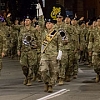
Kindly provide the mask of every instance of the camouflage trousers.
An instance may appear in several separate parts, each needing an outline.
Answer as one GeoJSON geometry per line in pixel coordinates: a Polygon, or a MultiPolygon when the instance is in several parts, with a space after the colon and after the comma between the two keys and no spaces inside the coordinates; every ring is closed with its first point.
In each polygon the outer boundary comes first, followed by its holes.
{"type": "Polygon", "coordinates": [[[26,77],[28,79],[32,79],[33,78],[34,70],[37,66],[37,52],[35,50],[31,50],[33,51],[21,52],[20,63],[22,67],[23,73],[26,77]]]}
{"type": "Polygon", "coordinates": [[[62,56],[62,60],[61,63],[63,67],[64,69],[65,67],[65,76],[71,76],[76,73],[77,73],[77,69],[78,70],[76,65],[77,63],[75,56],[75,53],[72,51],[64,51],[62,56]]]}
{"type": "Polygon", "coordinates": [[[78,53],[74,53],[75,57],[74,55],[73,62],[73,75],[77,75],[78,73],[78,66],[79,68],[78,61],[78,57],[79,59],[78,53]]]}
{"type": "Polygon", "coordinates": [[[56,80],[57,82],[57,75],[58,69],[57,64],[56,57],[50,57],[50,55],[48,59],[48,57],[42,57],[40,62],[40,66],[39,71],[40,69],[42,79],[44,83],[48,83],[48,85],[52,85],[55,84],[56,80]]]}
{"type": "Polygon", "coordinates": [[[100,74],[100,55],[97,54],[99,53],[93,52],[92,57],[92,63],[94,70],[97,74],[100,74]]]}
{"type": "Polygon", "coordinates": [[[40,65],[41,53],[37,53],[37,67],[35,67],[34,71],[35,69],[35,75],[33,77],[34,79],[39,78],[37,79],[41,80],[41,72],[39,70],[40,65]]]}
{"type": "Polygon", "coordinates": [[[64,79],[65,77],[65,67],[63,61],[61,60],[62,61],[58,61],[58,78],[60,78],[64,79]]]}

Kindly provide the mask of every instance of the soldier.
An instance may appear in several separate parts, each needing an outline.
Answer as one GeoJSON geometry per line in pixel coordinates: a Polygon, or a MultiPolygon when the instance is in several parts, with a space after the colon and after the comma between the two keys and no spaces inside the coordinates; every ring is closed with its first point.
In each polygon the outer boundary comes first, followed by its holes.
{"type": "MultiPolygon", "coordinates": [[[[66,29],[66,24],[62,21],[64,21],[64,16],[62,12],[61,12],[57,14],[57,20],[56,18],[57,22],[54,27],[55,29],[56,30],[60,32],[61,31],[65,31],[66,29]]],[[[65,66],[62,65],[62,67],[59,60],[59,69],[57,73],[58,75],[58,83],[59,85],[63,85],[64,84],[65,72],[65,66]]],[[[57,51],[59,51],[58,49],[57,51]]],[[[59,46],[58,45],[58,47],[59,47],[59,46]]]]}
{"type": "Polygon", "coordinates": [[[14,22],[15,25],[19,25],[19,18],[16,18],[14,22]]]}
{"type": "Polygon", "coordinates": [[[40,65],[41,53],[41,45],[42,41],[41,38],[42,40],[41,36],[42,38],[42,33],[44,30],[44,16],[42,14],[40,17],[39,15],[37,22],[36,20],[35,26],[36,30],[38,30],[37,34],[36,35],[38,43],[37,52],[37,67],[35,69],[35,80],[36,78],[38,82],[39,82],[43,81],[41,79],[41,72],[39,70],[40,65]]]}
{"type": "Polygon", "coordinates": [[[51,19],[47,19],[46,22],[46,28],[42,34],[42,39],[43,43],[42,41],[41,54],[40,69],[42,76],[43,81],[45,84],[45,90],[43,91],[47,92],[51,92],[53,91],[52,87],[53,89],[53,85],[57,79],[55,77],[57,70],[57,60],[56,62],[57,55],[58,51],[57,53],[58,47],[58,41],[57,34],[56,30],[53,29],[54,25],[52,20],[51,19]]]}
{"type": "Polygon", "coordinates": [[[7,23],[5,19],[2,23],[2,28],[1,29],[5,35],[6,37],[7,49],[6,56],[10,56],[10,49],[11,51],[10,44],[10,35],[9,33],[10,29],[9,31],[10,27],[6,25],[8,24],[7,23]]]}
{"type": "Polygon", "coordinates": [[[37,24],[38,26],[38,21],[36,17],[34,17],[32,21],[32,26],[36,27],[37,24]]]}
{"type": "Polygon", "coordinates": [[[88,31],[85,26],[85,21],[83,20],[80,21],[79,22],[79,27],[80,25],[79,30],[80,30],[79,33],[79,37],[80,51],[80,61],[86,61],[88,57],[86,56],[88,56],[87,53],[88,55],[87,50],[87,38],[86,40],[88,31]]]}
{"type": "Polygon", "coordinates": [[[2,59],[5,55],[7,50],[6,41],[6,37],[4,33],[0,30],[0,71],[1,73],[2,65],[2,59]]]}
{"type": "MultiPolygon", "coordinates": [[[[97,28],[98,27],[94,28],[93,27],[93,21],[90,21],[89,19],[88,26],[87,31],[88,29],[88,31],[86,35],[87,47],[88,49],[89,39],[92,33],[93,33],[98,30],[96,30],[97,28]]],[[[92,56],[89,55],[89,52],[88,55],[88,61],[89,65],[87,66],[91,67],[92,65],[92,56]]],[[[93,40],[93,38],[91,39],[93,40]]],[[[92,42],[93,42],[94,41],[92,41],[92,42]]]]}
{"type": "Polygon", "coordinates": [[[8,13],[7,18],[6,16],[7,25],[11,26],[12,24],[11,17],[11,13],[8,13]]]}
{"type": "Polygon", "coordinates": [[[24,19],[20,19],[19,25],[24,26],[24,19]]]}
{"type": "Polygon", "coordinates": [[[25,85],[30,86],[32,85],[31,81],[32,77],[33,79],[34,69],[37,65],[37,44],[36,31],[37,33],[36,29],[33,29],[35,28],[31,26],[31,20],[30,16],[26,16],[25,21],[25,26],[23,26],[20,30],[20,32],[18,40],[18,47],[17,51],[18,49],[18,54],[20,57],[20,63],[22,67],[23,73],[25,75],[25,79],[23,83],[25,85]]]}
{"type": "Polygon", "coordinates": [[[71,37],[72,41],[71,39],[72,42],[71,42],[73,45],[74,54],[72,58],[73,59],[72,66],[73,67],[70,66],[71,69],[69,70],[73,72],[70,72],[70,76],[65,80],[70,81],[70,78],[72,75],[75,80],[77,78],[78,70],[78,65],[77,61],[78,59],[79,45],[79,27],[77,23],[77,21],[78,23],[77,18],[73,18],[71,21],[71,24],[70,29],[71,27],[70,31],[68,28],[68,34],[69,32],[71,37]],[[73,69],[73,70],[72,71],[72,69],[73,69]]]}
{"type": "Polygon", "coordinates": [[[92,63],[94,70],[97,75],[96,76],[96,80],[94,81],[99,82],[100,80],[100,18],[98,18],[97,21],[97,30],[91,33],[89,37],[89,43],[88,48],[89,52],[89,56],[92,56],[92,63]]]}
{"type": "Polygon", "coordinates": [[[65,21],[66,25],[70,25],[71,24],[71,20],[69,16],[70,15],[67,15],[64,21],[65,21]]]}
{"type": "Polygon", "coordinates": [[[10,36],[10,45],[11,53],[11,57],[12,59],[17,57],[17,49],[18,39],[19,33],[19,29],[16,28],[20,25],[18,23],[19,21],[16,17],[16,20],[15,20],[13,25],[11,26],[11,30],[9,30],[10,36]]]}

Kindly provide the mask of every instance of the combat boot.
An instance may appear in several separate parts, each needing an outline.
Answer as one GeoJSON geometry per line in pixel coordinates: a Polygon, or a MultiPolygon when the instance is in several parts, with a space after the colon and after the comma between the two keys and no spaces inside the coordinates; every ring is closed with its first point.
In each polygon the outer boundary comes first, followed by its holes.
{"type": "Polygon", "coordinates": [[[32,82],[36,81],[36,76],[33,76],[31,80],[32,82]]]}
{"type": "Polygon", "coordinates": [[[77,75],[73,75],[73,79],[77,79],[77,75]]]}
{"type": "Polygon", "coordinates": [[[63,85],[64,83],[62,78],[59,78],[59,82],[58,85],[63,85]]]}
{"type": "Polygon", "coordinates": [[[96,76],[95,82],[98,83],[100,80],[100,75],[98,73],[96,76]]]}
{"type": "Polygon", "coordinates": [[[37,80],[38,82],[42,82],[42,79],[40,74],[37,75],[37,80]]]}
{"type": "Polygon", "coordinates": [[[24,86],[25,85],[28,83],[28,79],[26,77],[23,82],[24,86]]]}
{"type": "Polygon", "coordinates": [[[48,88],[48,93],[52,93],[53,92],[52,85],[49,85],[48,88]]]}
{"type": "Polygon", "coordinates": [[[66,82],[70,82],[71,81],[70,76],[66,76],[65,82],[66,80],[66,82]]]}
{"type": "Polygon", "coordinates": [[[44,88],[44,92],[48,92],[48,83],[46,83],[44,88]]]}
{"type": "Polygon", "coordinates": [[[29,86],[33,85],[32,84],[30,79],[28,79],[28,81],[26,85],[29,86]]]}
{"type": "Polygon", "coordinates": [[[37,79],[38,82],[42,82],[42,80],[38,78],[37,79]]]}

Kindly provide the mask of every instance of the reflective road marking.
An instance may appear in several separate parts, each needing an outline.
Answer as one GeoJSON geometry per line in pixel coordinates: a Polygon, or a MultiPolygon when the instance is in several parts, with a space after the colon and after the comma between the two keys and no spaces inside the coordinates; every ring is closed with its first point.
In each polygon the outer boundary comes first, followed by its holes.
{"type": "Polygon", "coordinates": [[[49,100],[50,99],[58,96],[70,91],[69,89],[67,90],[68,89],[63,89],[59,91],[46,96],[36,100],[49,100]]]}

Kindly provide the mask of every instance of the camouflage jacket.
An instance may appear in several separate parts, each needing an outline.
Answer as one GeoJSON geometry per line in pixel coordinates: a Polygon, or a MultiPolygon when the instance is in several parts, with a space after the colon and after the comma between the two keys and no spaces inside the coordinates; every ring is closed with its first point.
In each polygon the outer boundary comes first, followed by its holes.
{"type": "Polygon", "coordinates": [[[90,31],[89,40],[88,50],[91,52],[100,52],[100,28],[95,29],[97,30],[93,29],[90,31]]]}
{"type": "MultiPolygon", "coordinates": [[[[61,40],[57,38],[59,38],[59,34],[55,29],[56,33],[55,31],[55,36],[53,38],[50,42],[47,43],[49,43],[46,49],[45,48],[45,52],[42,54],[42,58],[44,56],[48,58],[55,56],[57,56],[59,48],[59,40],[61,40]]],[[[48,37],[49,35],[49,38],[54,30],[53,28],[52,31],[49,31],[45,29],[43,33],[42,34],[42,44],[44,40],[48,40],[47,36],[48,37]]]]}
{"type": "Polygon", "coordinates": [[[6,38],[5,34],[0,30],[0,51],[6,53],[7,49],[6,38]]]}
{"type": "Polygon", "coordinates": [[[38,32],[34,29],[35,28],[31,26],[29,30],[27,29],[25,28],[27,27],[22,27],[19,34],[18,41],[18,45],[17,50],[22,51],[28,51],[32,49],[37,49],[38,45],[38,40],[36,36],[36,32],[38,32]]]}

